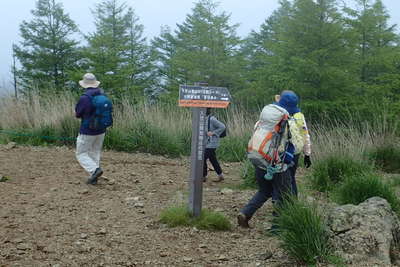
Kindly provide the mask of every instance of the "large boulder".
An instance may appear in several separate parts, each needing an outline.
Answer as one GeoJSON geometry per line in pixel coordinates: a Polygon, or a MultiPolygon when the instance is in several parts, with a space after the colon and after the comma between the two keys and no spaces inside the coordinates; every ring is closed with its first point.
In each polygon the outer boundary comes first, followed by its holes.
{"type": "Polygon", "coordinates": [[[396,247],[397,241],[400,241],[400,225],[399,218],[392,210],[390,205],[386,200],[379,197],[373,197],[358,205],[346,205],[333,208],[328,215],[328,224],[331,231],[333,244],[336,250],[336,253],[344,258],[348,264],[353,264],[357,266],[391,266],[395,261],[393,253],[397,250],[396,247]]]}

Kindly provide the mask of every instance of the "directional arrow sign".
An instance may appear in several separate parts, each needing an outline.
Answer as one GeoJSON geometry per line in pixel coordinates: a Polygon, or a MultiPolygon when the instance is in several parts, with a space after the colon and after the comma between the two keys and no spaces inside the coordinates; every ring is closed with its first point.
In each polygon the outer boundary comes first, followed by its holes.
{"type": "Polygon", "coordinates": [[[220,108],[227,108],[230,102],[231,97],[227,88],[221,87],[196,86],[181,85],[179,92],[179,106],[184,107],[197,107],[220,108]]]}

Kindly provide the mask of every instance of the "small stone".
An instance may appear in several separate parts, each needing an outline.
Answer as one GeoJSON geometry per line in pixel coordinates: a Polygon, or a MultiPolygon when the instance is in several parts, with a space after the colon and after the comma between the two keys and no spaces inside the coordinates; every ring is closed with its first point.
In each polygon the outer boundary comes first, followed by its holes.
{"type": "Polygon", "coordinates": [[[107,233],[106,229],[104,228],[103,228],[99,230],[98,234],[99,234],[103,235],[107,233]]]}
{"type": "Polygon", "coordinates": [[[15,142],[11,142],[9,143],[4,147],[8,150],[15,148],[16,148],[17,144],[15,142]]]}
{"type": "Polygon", "coordinates": [[[109,185],[113,185],[117,182],[113,179],[109,179],[107,183],[109,185]]]}
{"type": "Polygon", "coordinates": [[[51,188],[50,191],[55,192],[59,189],[56,188],[51,188]]]}
{"type": "Polygon", "coordinates": [[[143,208],[144,206],[144,204],[139,202],[137,203],[135,203],[134,206],[136,208],[143,208]]]}
{"type": "Polygon", "coordinates": [[[228,261],[229,260],[227,256],[223,255],[219,255],[217,259],[220,261],[228,261]]]}
{"type": "Polygon", "coordinates": [[[133,182],[136,184],[140,183],[141,182],[137,179],[133,182]]]}
{"type": "Polygon", "coordinates": [[[266,252],[260,255],[259,258],[261,260],[266,260],[270,259],[273,255],[274,254],[270,251],[266,251],[266,252]]]}
{"type": "Polygon", "coordinates": [[[183,257],[183,261],[186,262],[191,262],[194,260],[192,258],[188,257],[183,257]]]}
{"type": "Polygon", "coordinates": [[[89,236],[87,234],[83,233],[81,233],[80,236],[81,239],[85,239],[89,236]]]}
{"type": "Polygon", "coordinates": [[[89,190],[88,189],[84,189],[79,193],[84,194],[88,194],[89,192],[89,190]]]}
{"type": "Polygon", "coordinates": [[[223,188],[221,191],[221,194],[233,194],[234,191],[231,189],[227,188],[223,188]]]}
{"type": "Polygon", "coordinates": [[[27,244],[23,243],[21,243],[17,245],[17,249],[19,250],[23,250],[23,251],[31,249],[30,248],[27,244]]]}
{"type": "Polygon", "coordinates": [[[15,244],[19,244],[24,242],[23,239],[17,238],[11,241],[11,242],[15,244]]]}
{"type": "Polygon", "coordinates": [[[173,184],[174,183],[173,180],[169,180],[168,183],[173,184]]]}
{"type": "Polygon", "coordinates": [[[241,235],[236,233],[235,233],[231,235],[232,238],[237,239],[241,238],[241,235]]]}
{"type": "Polygon", "coordinates": [[[169,254],[165,252],[161,252],[160,255],[160,257],[167,257],[169,254]]]}
{"type": "Polygon", "coordinates": [[[199,248],[207,248],[207,245],[205,244],[201,244],[200,243],[199,248]]]}

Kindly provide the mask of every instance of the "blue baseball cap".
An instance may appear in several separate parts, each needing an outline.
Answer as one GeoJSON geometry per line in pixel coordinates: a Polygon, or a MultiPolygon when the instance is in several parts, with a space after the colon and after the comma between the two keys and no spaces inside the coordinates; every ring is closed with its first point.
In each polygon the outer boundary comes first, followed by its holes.
{"type": "Polygon", "coordinates": [[[288,112],[291,115],[300,112],[300,109],[297,107],[298,103],[298,99],[297,95],[293,92],[289,91],[287,91],[281,94],[278,104],[281,107],[285,108],[288,112]]]}

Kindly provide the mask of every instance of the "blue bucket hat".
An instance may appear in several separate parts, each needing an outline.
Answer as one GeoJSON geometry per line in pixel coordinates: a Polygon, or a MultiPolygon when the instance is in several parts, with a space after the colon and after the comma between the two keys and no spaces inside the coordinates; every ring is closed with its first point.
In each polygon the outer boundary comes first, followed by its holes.
{"type": "Polygon", "coordinates": [[[297,107],[298,103],[298,99],[297,95],[294,92],[288,91],[286,92],[285,92],[281,95],[278,103],[277,104],[281,107],[285,108],[287,110],[290,115],[300,112],[300,109],[297,107]]]}

